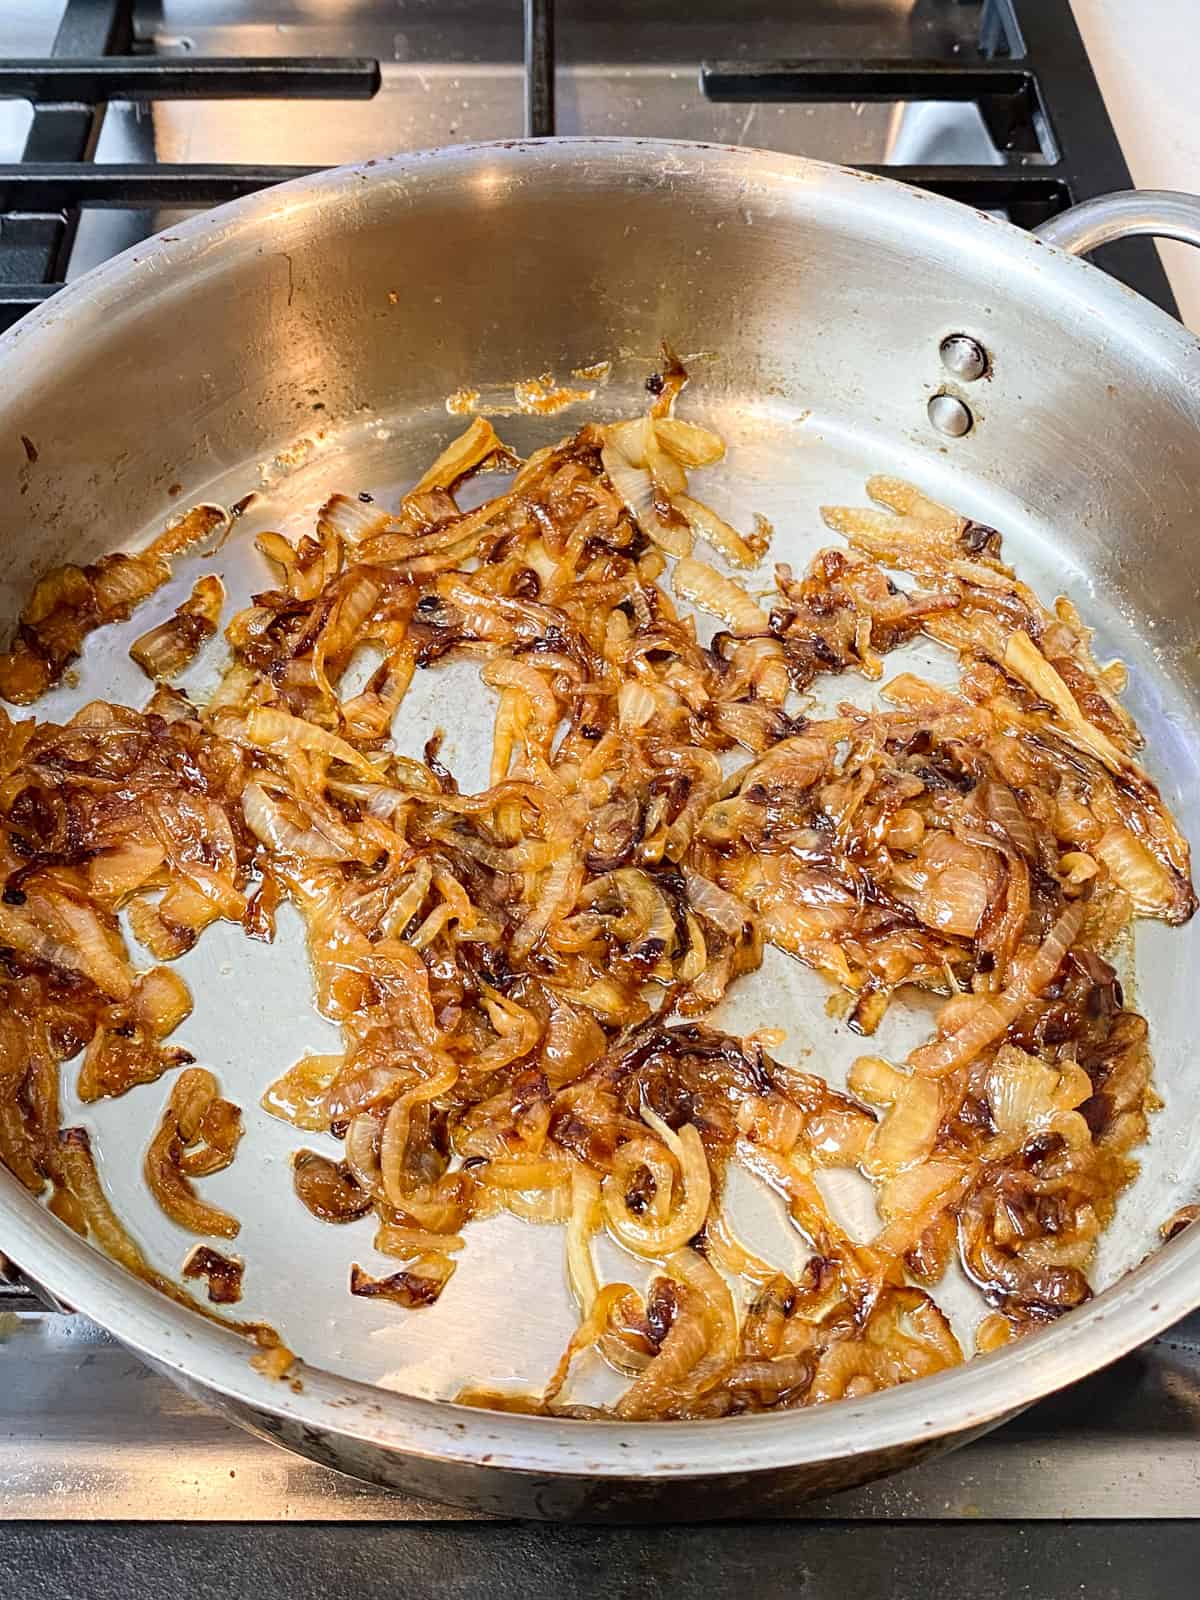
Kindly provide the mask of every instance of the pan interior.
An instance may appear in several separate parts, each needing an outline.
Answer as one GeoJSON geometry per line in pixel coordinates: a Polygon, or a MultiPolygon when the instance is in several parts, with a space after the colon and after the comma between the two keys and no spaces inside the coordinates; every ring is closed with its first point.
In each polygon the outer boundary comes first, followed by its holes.
{"type": "MultiPolygon", "coordinates": [[[[503,1217],[471,1225],[457,1272],[436,1306],[414,1313],[349,1297],[347,1281],[352,1260],[377,1273],[389,1269],[371,1247],[373,1218],[336,1228],[310,1217],[292,1193],[289,1157],[301,1145],[339,1153],[336,1140],[298,1132],[259,1109],[265,1087],[305,1052],[338,1049],[338,1032],[316,1014],[300,922],[284,908],[274,947],[252,943],[236,928],[218,923],[178,965],[193,989],[196,1010],[176,1035],[243,1109],[248,1133],[231,1168],[199,1184],[204,1194],[243,1222],[235,1250],[246,1260],[244,1315],[267,1320],[304,1359],[333,1372],[421,1396],[448,1397],[465,1381],[534,1387],[545,1379],[576,1322],[563,1267],[564,1231],[503,1217]]],[[[726,462],[696,477],[696,490],[737,526],[760,511],[776,529],[760,586],[768,587],[772,559],[803,567],[821,546],[838,542],[820,523],[820,504],[863,502],[865,478],[880,470],[910,479],[931,495],[1003,532],[1007,557],[1046,600],[1065,592],[1097,631],[1097,657],[1120,656],[1130,667],[1128,702],[1147,736],[1150,767],[1191,838],[1200,838],[1200,788],[1192,702],[1180,676],[1118,594],[1093,579],[1069,538],[1028,505],[920,442],[807,405],[742,391],[700,362],[679,411],[720,430],[729,445],[726,462]]],[[[219,558],[188,560],[130,623],[92,636],[74,682],[40,702],[38,716],[58,718],[96,696],[144,705],[149,687],[126,655],[131,638],[168,615],[203,570],[220,570],[228,592],[225,618],[273,578],[252,544],[256,533],[275,528],[292,538],[312,529],[317,508],[332,490],[367,491],[389,506],[462,425],[440,399],[424,411],[371,417],[267,461],[247,459],[206,483],[188,484],[187,498],[233,503],[253,489],[258,495],[219,558]]],[[[1143,924],[1125,974],[1150,1024],[1162,1110],[1154,1117],[1141,1168],[1100,1248],[1092,1279],[1100,1289],[1138,1263],[1157,1241],[1159,1223],[1200,1191],[1200,1144],[1188,1137],[1194,1104],[1188,1033],[1178,1017],[1188,973],[1196,971],[1197,932],[1143,924]]],[[[141,1159],[168,1093],[166,1080],[84,1108],[77,1102],[71,1066],[64,1070],[64,1118],[91,1129],[112,1201],[160,1270],[175,1274],[195,1241],[158,1212],[141,1178],[141,1159]]],[[[864,1043],[827,1011],[828,987],[788,957],[769,950],[761,971],[740,980],[714,1020],[738,1032],[765,1025],[787,1029],[778,1054],[839,1084],[864,1043]]],[[[466,791],[485,786],[495,703],[473,663],[448,661],[419,673],[393,729],[397,748],[416,755],[435,728],[445,732],[442,756],[466,791]]],[[[497,417],[501,433],[521,452],[559,438],[584,420],[640,411],[647,360],[617,362],[624,376],[600,385],[594,398],[551,417],[497,417]]],[[[732,1209],[749,1241],[786,1269],[796,1270],[806,1251],[774,1201],[736,1173],[732,1209]]],[[[853,1175],[835,1174],[827,1192],[841,1217],[865,1238],[877,1226],[869,1188],[853,1175]]],[[[898,1056],[929,1026],[929,1010],[897,1002],[869,1048],[898,1056]]],[[[985,1306],[965,1281],[949,1278],[935,1293],[967,1345],[985,1306]]],[[[892,654],[887,668],[949,678],[955,669],[949,655],[927,644],[892,654]]],[[[182,682],[201,695],[221,670],[221,650],[212,646],[182,682]]],[[[639,1283],[646,1268],[605,1244],[601,1272],[639,1283]]],[[[581,1399],[606,1398],[620,1382],[595,1364],[574,1391],[581,1399]]],[[[827,698],[869,702],[868,686],[845,677],[830,687],[827,698]]]]}

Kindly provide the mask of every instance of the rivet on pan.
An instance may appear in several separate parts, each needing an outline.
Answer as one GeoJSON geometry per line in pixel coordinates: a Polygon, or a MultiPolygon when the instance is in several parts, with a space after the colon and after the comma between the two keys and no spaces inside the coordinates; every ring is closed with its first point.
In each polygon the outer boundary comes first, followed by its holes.
{"type": "Polygon", "coordinates": [[[951,334],[941,341],[940,353],[943,364],[947,370],[962,381],[971,382],[983,377],[988,369],[988,354],[978,341],[965,334],[951,334]]]}
{"type": "Polygon", "coordinates": [[[962,437],[971,430],[974,420],[972,413],[963,401],[953,395],[943,392],[931,396],[928,405],[928,417],[934,428],[945,435],[956,438],[962,437]]]}

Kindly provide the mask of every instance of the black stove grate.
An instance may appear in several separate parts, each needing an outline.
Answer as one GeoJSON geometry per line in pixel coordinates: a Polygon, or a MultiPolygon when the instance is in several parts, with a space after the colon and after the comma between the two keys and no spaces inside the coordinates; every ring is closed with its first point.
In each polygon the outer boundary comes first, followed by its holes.
{"type": "MultiPolygon", "coordinates": [[[[0,96],[30,100],[34,113],[21,161],[0,165],[0,329],[61,289],[82,207],[202,207],[227,201],[312,170],[288,165],[100,164],[92,160],[106,104],[111,100],[297,98],[358,99],[373,97],[381,81],[378,61],[351,58],[205,59],[133,55],[133,0],[69,0],[48,59],[0,62],[0,96]]],[[[1130,177],[1067,0],[985,0],[977,52],[947,60],[737,60],[704,62],[700,88],[714,102],[967,100],[976,103],[1004,164],[971,166],[884,166],[864,168],[991,210],[1002,210],[1017,224],[1030,227],[1077,201],[1130,185],[1130,177]]],[[[525,0],[525,126],[530,136],[555,132],[554,0],[525,0]]],[[[1142,239],[1111,247],[1104,264],[1126,283],[1170,311],[1175,304],[1153,244],[1142,239]]]]}
{"type": "MultiPolygon", "coordinates": [[[[974,101],[997,148],[1012,158],[1002,167],[929,168],[898,166],[863,168],[988,209],[1003,209],[1019,226],[1032,227],[1071,205],[1112,191],[1132,187],[1132,180],[1068,0],[984,0],[977,55],[946,60],[757,61],[747,58],[701,65],[701,84],[711,99],[769,103],[797,101],[974,101]]],[[[1134,240],[1110,247],[1098,257],[1107,270],[1173,315],[1177,308],[1156,248],[1148,240],[1134,240]]]]}
{"type": "Polygon", "coordinates": [[[30,100],[34,114],[19,163],[0,163],[0,329],[8,326],[62,287],[81,207],[201,207],[225,202],[307,172],[309,168],[265,165],[98,164],[92,161],[104,109],[110,100],[300,98],[369,99],[377,93],[382,78],[377,60],[332,57],[255,59],[158,58],[124,53],[131,48],[133,0],[68,0],[48,59],[0,61],[0,97],[30,100]]]}

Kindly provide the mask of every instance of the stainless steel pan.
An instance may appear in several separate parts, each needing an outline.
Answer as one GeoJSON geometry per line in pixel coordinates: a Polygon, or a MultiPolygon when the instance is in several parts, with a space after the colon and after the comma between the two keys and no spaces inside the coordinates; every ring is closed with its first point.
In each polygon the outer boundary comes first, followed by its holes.
{"type": "MultiPolygon", "coordinates": [[[[1176,323],[1071,254],[1132,231],[1200,240],[1200,203],[1176,197],[1118,197],[1055,220],[1038,239],[954,203],[839,169],[757,152],[651,142],[579,141],[487,146],[400,158],[305,179],[194,220],[103,267],[13,330],[0,345],[0,611],[13,615],[32,574],[59,559],[85,560],[146,535],[173,505],[260,493],[222,559],[233,602],[263,577],[248,537],[266,525],[297,532],[329,490],[399,487],[460,427],[445,398],[466,385],[512,404],[514,381],[612,362],[593,399],[555,417],[512,415],[501,425],[520,449],[562,434],[580,417],[636,409],[663,335],[684,355],[695,377],[684,408],[722,429],[731,453],[704,491],[721,509],[772,518],[778,556],[800,562],[822,541],[817,504],[856,498],[869,471],[895,471],[1004,533],[1008,553],[1046,592],[1068,591],[1131,670],[1130,700],[1149,737],[1152,767],[1194,841],[1200,838],[1200,345],[1176,323]]],[[[309,1361],[299,1392],[252,1372],[243,1343],[131,1281],[0,1175],[0,1247],[51,1290],[242,1423],[341,1469],[421,1494],[508,1514],[705,1516],[753,1511],[860,1481],[956,1444],[1144,1341],[1200,1301],[1200,1227],[1156,1251],[1159,1224],[1200,1189],[1200,1079],[1194,1067],[1196,932],[1149,928],[1139,941],[1138,1002],[1150,1018],[1164,1109],[1099,1257],[1097,1300],[1013,1348],[909,1387],[808,1412],[697,1424],[588,1424],[464,1411],[439,1400],[467,1376],[498,1383],[544,1374],[571,1326],[556,1231],[499,1220],[479,1225],[443,1301],[418,1315],[349,1300],[346,1263],[369,1242],[310,1220],[291,1194],[286,1161],[299,1136],[255,1110],[263,1086],[320,1038],[301,947],[290,925],[270,951],[214,928],[184,963],[198,1002],[182,1038],[245,1108],[251,1131],[235,1164],[205,1191],[244,1218],[248,1314],[268,1317],[309,1361]]],[[[177,1270],[189,1242],[155,1212],[140,1183],[140,1159],[166,1085],[87,1109],[113,1199],[163,1269],[177,1270]]],[[[821,985],[782,957],[739,994],[732,1023],[781,1022],[836,1080],[855,1049],[824,1015],[821,985]]],[[[474,782],[490,707],[453,665],[420,676],[398,736],[410,748],[440,722],[461,779],[474,782]]],[[[77,687],[56,692],[52,713],[92,695],[145,698],[119,636],[96,635],[77,687]]],[[[174,606],[189,570],[136,619],[139,630],[174,606]]]]}

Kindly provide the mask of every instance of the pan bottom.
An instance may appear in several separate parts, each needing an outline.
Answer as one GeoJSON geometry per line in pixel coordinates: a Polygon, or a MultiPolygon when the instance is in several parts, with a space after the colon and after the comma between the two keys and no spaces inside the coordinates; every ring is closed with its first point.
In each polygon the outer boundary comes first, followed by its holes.
{"type": "MultiPolygon", "coordinates": [[[[349,1297],[350,1261],[381,1272],[369,1219],[334,1229],[309,1215],[292,1193],[289,1156],[300,1145],[341,1153],[329,1136],[301,1134],[259,1108],[263,1090],[302,1054],[338,1049],[338,1032],[316,1015],[300,920],[285,906],[274,946],[251,943],[237,927],[216,924],[178,965],[195,996],[195,1010],[178,1037],[243,1109],[247,1134],[234,1165],[201,1184],[204,1196],[242,1219],[237,1249],[246,1262],[243,1314],[270,1322],[303,1358],[332,1372],[421,1396],[450,1396],[465,1380],[504,1387],[544,1381],[576,1324],[563,1267],[564,1232],[503,1216],[471,1225],[458,1270],[437,1304],[417,1314],[349,1297]]],[[[1152,643],[1112,594],[1100,594],[1068,544],[1030,508],[959,472],[948,456],[932,459],[925,440],[884,439],[862,426],[718,387],[706,392],[701,374],[679,409],[723,433],[729,456],[704,476],[703,496],[737,526],[761,512],[775,527],[770,559],[801,568],[822,545],[837,542],[820,523],[820,504],[861,502],[865,478],[879,471],[910,478],[930,495],[1003,532],[1007,557],[1046,600],[1064,591],[1097,630],[1097,655],[1119,655],[1130,666],[1129,704],[1146,733],[1151,767],[1186,832],[1198,838],[1196,754],[1185,734],[1192,710],[1152,643]]],[[[318,508],[331,491],[368,492],[388,506],[462,424],[440,407],[401,419],[374,418],[300,442],[268,463],[245,462],[186,496],[232,504],[256,492],[220,557],[180,561],[175,577],[131,622],[92,637],[74,682],[41,702],[39,715],[57,718],[98,695],[139,705],[147,699],[146,682],[125,654],[132,637],[168,615],[203,570],[220,570],[228,592],[227,617],[273,578],[253,546],[254,535],[272,527],[293,538],[312,528],[318,508]]],[[[1157,1225],[1200,1188],[1200,1151],[1188,1137],[1190,1053],[1177,1013],[1198,936],[1148,925],[1139,933],[1137,972],[1129,950],[1125,973],[1150,1024],[1164,1110],[1155,1118],[1140,1170],[1100,1248],[1093,1281],[1101,1288],[1139,1262],[1157,1241],[1157,1225]]],[[[79,1105],[70,1066],[64,1072],[64,1118],[90,1128],[112,1201],[159,1269],[175,1275],[195,1240],[160,1214],[141,1179],[141,1160],[167,1095],[165,1082],[136,1088],[119,1100],[79,1105]]],[[[780,1056],[841,1085],[864,1042],[826,1012],[829,989],[814,973],[770,950],[761,970],[741,980],[714,1019],[738,1033],[767,1025],[787,1030],[780,1056]]],[[[443,759],[467,791],[485,786],[495,702],[473,663],[448,660],[418,675],[393,729],[398,749],[418,756],[431,732],[444,730],[443,759]]],[[[731,1208],[747,1242],[794,1274],[805,1254],[778,1201],[736,1173],[731,1208]]],[[[522,452],[560,437],[584,420],[639,410],[644,398],[634,387],[613,387],[557,416],[497,418],[498,430],[522,452]]],[[[870,1189],[852,1173],[834,1173],[826,1191],[840,1221],[862,1238],[877,1227],[870,1189]]],[[[929,1028],[929,1009],[898,1003],[870,1047],[897,1056],[929,1028]]],[[[936,1293],[968,1348],[983,1304],[963,1278],[948,1278],[936,1293]]],[[[889,657],[889,668],[948,679],[953,663],[936,645],[924,643],[889,657]]],[[[607,1243],[600,1254],[601,1273],[640,1282],[646,1271],[607,1243]]],[[[215,650],[180,681],[198,698],[213,686],[222,664],[215,650]]],[[[594,1363],[577,1398],[607,1400],[621,1383],[594,1363]]],[[[830,698],[870,703],[869,687],[840,679],[830,698]]]]}

